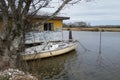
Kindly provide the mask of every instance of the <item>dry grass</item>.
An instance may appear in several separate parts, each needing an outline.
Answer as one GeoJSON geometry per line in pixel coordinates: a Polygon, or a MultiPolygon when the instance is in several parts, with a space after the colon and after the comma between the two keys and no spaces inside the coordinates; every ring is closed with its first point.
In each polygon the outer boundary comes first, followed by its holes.
{"type": "Polygon", "coordinates": [[[63,30],[67,30],[80,31],[103,31],[116,32],[120,32],[120,28],[63,28],[63,30]]]}

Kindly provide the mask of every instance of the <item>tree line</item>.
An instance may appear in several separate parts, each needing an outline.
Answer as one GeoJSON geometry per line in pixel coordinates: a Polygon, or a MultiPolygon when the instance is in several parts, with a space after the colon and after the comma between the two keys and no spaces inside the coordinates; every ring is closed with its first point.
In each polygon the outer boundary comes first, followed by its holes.
{"type": "Polygon", "coordinates": [[[85,22],[81,21],[82,22],[78,22],[68,23],[63,23],[63,27],[72,28],[73,28],[86,27],[90,27],[90,23],[85,22]]]}
{"type": "Polygon", "coordinates": [[[120,25],[92,25],[89,23],[82,21],[78,22],[68,23],[63,23],[63,27],[66,28],[89,28],[87,27],[91,28],[95,28],[93,27],[98,28],[120,28],[120,25]]]}

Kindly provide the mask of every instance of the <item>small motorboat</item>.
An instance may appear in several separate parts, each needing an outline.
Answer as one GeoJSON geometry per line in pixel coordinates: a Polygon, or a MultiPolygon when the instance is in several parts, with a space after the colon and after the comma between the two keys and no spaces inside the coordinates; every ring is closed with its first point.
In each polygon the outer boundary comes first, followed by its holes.
{"type": "Polygon", "coordinates": [[[78,41],[63,41],[59,42],[52,42],[42,43],[39,45],[27,48],[26,48],[24,53],[22,53],[22,60],[32,60],[37,59],[50,57],[59,55],[64,54],[73,50],[77,48],[78,44],[78,41]]]}

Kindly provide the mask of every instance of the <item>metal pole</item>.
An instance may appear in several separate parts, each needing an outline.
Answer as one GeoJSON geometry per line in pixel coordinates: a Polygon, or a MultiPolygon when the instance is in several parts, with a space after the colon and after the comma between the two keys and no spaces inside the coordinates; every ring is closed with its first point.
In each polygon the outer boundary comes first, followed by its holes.
{"type": "Polygon", "coordinates": [[[101,35],[102,37],[101,33],[101,29],[100,32],[100,37],[99,48],[99,54],[101,54],[101,35]]]}
{"type": "Polygon", "coordinates": [[[63,26],[62,28],[62,42],[63,40],[63,26]]]}

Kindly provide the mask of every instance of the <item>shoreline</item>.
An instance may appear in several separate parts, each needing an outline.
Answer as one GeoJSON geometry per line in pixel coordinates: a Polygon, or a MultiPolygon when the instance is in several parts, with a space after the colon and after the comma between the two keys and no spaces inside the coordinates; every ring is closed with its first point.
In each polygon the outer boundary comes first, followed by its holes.
{"type": "Polygon", "coordinates": [[[78,31],[97,31],[95,32],[99,31],[106,32],[104,31],[109,32],[120,32],[120,28],[112,28],[114,27],[110,28],[99,28],[93,27],[95,28],[63,28],[63,30],[67,30],[78,31]]]}

